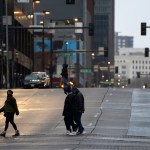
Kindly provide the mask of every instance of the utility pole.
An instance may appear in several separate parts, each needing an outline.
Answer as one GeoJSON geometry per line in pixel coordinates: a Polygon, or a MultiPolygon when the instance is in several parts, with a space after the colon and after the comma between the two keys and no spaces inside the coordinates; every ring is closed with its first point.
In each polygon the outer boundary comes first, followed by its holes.
{"type": "MultiPolygon", "coordinates": [[[[83,0],[83,8],[84,6],[83,11],[83,23],[85,27],[87,24],[87,0],[83,0]]],[[[86,45],[87,41],[87,31],[84,30],[83,34],[84,40],[84,48],[87,52],[87,43],[86,45]]],[[[87,55],[85,52],[84,57],[84,66],[88,67],[87,66],[87,59],[86,55],[87,55]]],[[[84,87],[86,87],[87,74],[85,72],[84,75],[84,87]]]]}
{"type": "Polygon", "coordinates": [[[7,72],[6,70],[7,73],[6,78],[7,84],[7,88],[10,88],[9,75],[9,49],[8,45],[9,47],[8,36],[8,5],[7,7],[8,3],[8,0],[5,0],[5,12],[6,26],[6,50],[7,54],[6,63],[7,72]]]}

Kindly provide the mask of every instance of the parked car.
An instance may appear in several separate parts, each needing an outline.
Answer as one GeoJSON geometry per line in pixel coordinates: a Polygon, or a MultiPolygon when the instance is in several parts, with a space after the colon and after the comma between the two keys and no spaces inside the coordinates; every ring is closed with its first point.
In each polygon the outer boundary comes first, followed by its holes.
{"type": "Polygon", "coordinates": [[[47,73],[45,72],[33,72],[30,74],[25,76],[24,81],[23,85],[24,83],[24,88],[45,88],[50,86],[50,79],[47,73]]]}

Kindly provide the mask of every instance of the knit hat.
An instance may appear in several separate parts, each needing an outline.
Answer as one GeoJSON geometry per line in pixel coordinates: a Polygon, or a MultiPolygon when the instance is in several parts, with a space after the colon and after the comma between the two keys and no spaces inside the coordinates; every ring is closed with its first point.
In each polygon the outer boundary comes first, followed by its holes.
{"type": "Polygon", "coordinates": [[[12,95],[13,93],[13,91],[12,90],[8,90],[7,93],[12,95]]]}
{"type": "Polygon", "coordinates": [[[71,87],[69,85],[65,85],[64,90],[65,95],[66,94],[71,92],[71,87]]]}

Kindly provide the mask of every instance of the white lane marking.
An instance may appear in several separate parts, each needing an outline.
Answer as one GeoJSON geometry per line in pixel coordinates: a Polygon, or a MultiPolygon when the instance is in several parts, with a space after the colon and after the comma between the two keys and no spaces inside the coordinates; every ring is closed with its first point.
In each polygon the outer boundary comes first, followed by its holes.
{"type": "Polygon", "coordinates": [[[99,113],[96,113],[94,116],[96,119],[99,115],[99,113]]]}
{"type": "Polygon", "coordinates": [[[104,108],[101,106],[100,109],[101,110],[104,108]]]}
{"type": "Polygon", "coordinates": [[[94,124],[90,123],[87,125],[89,127],[93,125],[94,124]]]}

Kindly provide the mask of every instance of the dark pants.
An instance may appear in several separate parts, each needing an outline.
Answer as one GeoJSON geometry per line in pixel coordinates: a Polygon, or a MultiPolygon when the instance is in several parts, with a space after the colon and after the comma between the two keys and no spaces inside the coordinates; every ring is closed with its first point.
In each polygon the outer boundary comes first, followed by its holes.
{"type": "Polygon", "coordinates": [[[76,125],[77,123],[78,132],[82,133],[84,130],[84,129],[81,122],[82,112],[77,112],[75,113],[74,114],[74,118],[76,125]]]}
{"type": "Polygon", "coordinates": [[[69,116],[65,116],[64,119],[65,124],[66,128],[67,131],[68,129],[71,133],[71,131],[76,131],[77,127],[78,126],[74,123],[73,119],[73,115],[67,115],[69,116]]]}
{"type": "Polygon", "coordinates": [[[6,120],[5,123],[5,127],[4,131],[7,131],[9,125],[9,121],[11,123],[15,131],[16,129],[17,131],[17,127],[15,123],[14,122],[14,113],[6,112],[8,113],[5,113],[6,120]]]}

